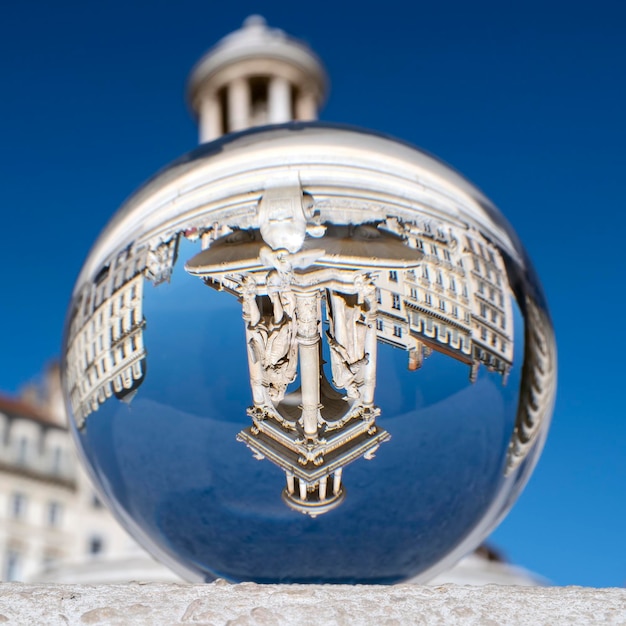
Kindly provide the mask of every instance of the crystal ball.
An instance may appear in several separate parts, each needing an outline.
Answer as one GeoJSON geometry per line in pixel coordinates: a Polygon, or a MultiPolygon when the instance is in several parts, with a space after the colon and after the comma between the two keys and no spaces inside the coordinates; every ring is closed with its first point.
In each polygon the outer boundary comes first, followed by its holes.
{"type": "Polygon", "coordinates": [[[379,583],[428,579],[476,547],[503,517],[528,479],[545,440],[555,394],[555,341],[546,303],[529,258],[509,224],[482,193],[449,166],[410,145],[368,131],[318,123],[294,123],[242,132],[201,146],[155,175],[116,213],[91,250],[74,289],[65,328],[63,376],[72,429],[85,464],[102,497],[131,535],[157,558],[192,582],[222,577],[233,581],[379,583]]]}

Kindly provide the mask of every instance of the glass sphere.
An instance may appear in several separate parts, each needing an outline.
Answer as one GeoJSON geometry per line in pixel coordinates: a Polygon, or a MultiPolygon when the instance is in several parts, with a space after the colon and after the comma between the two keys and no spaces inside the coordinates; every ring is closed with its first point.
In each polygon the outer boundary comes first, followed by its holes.
{"type": "Polygon", "coordinates": [[[190,580],[393,583],[412,577],[425,581],[477,546],[505,514],[529,477],[545,438],[555,393],[555,343],[546,304],[528,258],[511,227],[483,194],[445,164],[409,145],[370,132],[338,126],[294,123],[228,136],[194,150],[155,176],[120,209],[94,246],[77,280],[67,320],[64,344],[64,386],[78,446],[101,495],[128,531],[151,553],[190,580]]]}

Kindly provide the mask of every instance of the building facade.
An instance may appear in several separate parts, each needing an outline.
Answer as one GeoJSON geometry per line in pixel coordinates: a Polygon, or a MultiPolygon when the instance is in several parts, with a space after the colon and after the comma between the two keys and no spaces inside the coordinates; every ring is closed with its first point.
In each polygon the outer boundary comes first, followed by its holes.
{"type": "Polygon", "coordinates": [[[470,380],[474,382],[481,364],[500,374],[505,385],[513,360],[513,316],[512,295],[508,289],[503,259],[497,248],[473,227],[453,227],[433,220],[404,224],[388,219],[387,224],[392,231],[405,236],[409,245],[421,251],[424,255],[419,267],[401,272],[391,270],[380,274],[377,279],[378,318],[377,325],[380,341],[409,351],[409,369],[415,370],[422,366],[423,358],[435,350],[469,365],[470,380]]]}
{"type": "MultiPolygon", "coordinates": [[[[30,392],[28,400],[0,397],[0,581],[27,581],[53,579],[57,572],[70,568],[86,569],[101,569],[104,565],[133,555],[147,561],[152,562],[119,525],[100,501],[78,461],[75,449],[63,415],[55,411],[55,392],[60,389],[57,367],[48,372],[48,390],[54,392],[38,403],[30,392]]],[[[126,577],[133,575],[129,572],[117,572],[126,577]]]]}
{"type": "Polygon", "coordinates": [[[146,370],[146,351],[143,339],[145,321],[142,310],[144,285],[146,281],[156,285],[169,280],[177,256],[178,236],[166,241],[160,241],[155,246],[131,244],[108,260],[92,281],[84,284],[75,300],[69,324],[66,375],[74,416],[78,426],[82,427],[87,416],[98,408],[107,399],[113,396],[121,400],[131,401],[135,391],[142,384],[146,370]]]}

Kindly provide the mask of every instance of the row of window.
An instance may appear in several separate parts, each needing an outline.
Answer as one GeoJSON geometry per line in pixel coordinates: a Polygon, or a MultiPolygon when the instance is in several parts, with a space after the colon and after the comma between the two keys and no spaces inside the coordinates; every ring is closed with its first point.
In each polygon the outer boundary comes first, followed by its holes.
{"type": "MultiPolygon", "coordinates": [[[[490,264],[486,261],[481,262],[477,256],[474,256],[472,260],[473,262],[473,268],[475,272],[486,277],[487,280],[492,281],[492,268],[490,264]]],[[[496,284],[500,287],[502,283],[501,278],[500,272],[494,267],[493,273],[495,274],[495,278],[496,284]]]]}
{"type": "MultiPolygon", "coordinates": [[[[122,307],[115,311],[112,303],[108,318],[109,323],[108,325],[111,330],[119,328],[118,336],[122,335],[125,331],[127,332],[132,326],[140,321],[141,309],[134,303],[129,303],[124,315],[120,315],[122,307]]],[[[91,337],[97,334],[104,327],[104,314],[101,310],[98,315],[92,319],[88,329],[86,324],[82,332],[84,342],[88,343],[91,337]]]]}
{"type": "MultiPolygon", "coordinates": [[[[84,396],[90,393],[93,388],[102,384],[102,380],[108,373],[109,368],[106,359],[102,359],[92,368],[87,371],[86,375],[80,377],[80,388],[84,396]]],[[[122,352],[112,353],[114,357],[117,353],[119,357],[117,363],[114,359],[112,369],[115,374],[113,377],[113,383],[114,387],[118,392],[123,387],[129,388],[132,383],[133,377],[133,373],[127,364],[124,368],[118,367],[123,363],[122,352]]],[[[142,372],[136,372],[136,377],[140,376],[142,372]]],[[[137,363],[132,365],[133,370],[137,367],[137,363]]],[[[133,356],[133,352],[128,356],[124,352],[124,357],[129,356],[133,356]]],[[[108,381],[112,380],[109,376],[108,381]]]]}
{"type": "MultiPolygon", "coordinates": [[[[6,552],[2,569],[2,576],[1,580],[9,582],[21,580],[23,573],[25,559],[25,555],[17,548],[11,547],[6,552]]],[[[104,550],[104,540],[99,536],[92,536],[87,540],[86,552],[93,557],[102,554],[104,550]]],[[[44,553],[42,565],[44,571],[54,566],[62,556],[58,552],[47,551],[44,553]]]]}
{"type": "Polygon", "coordinates": [[[91,353],[85,353],[83,360],[83,369],[87,369],[93,362],[94,368],[88,371],[86,379],[83,384],[93,385],[98,383],[101,377],[105,376],[110,369],[117,369],[128,357],[132,357],[141,349],[139,339],[135,333],[125,341],[120,344],[113,350],[107,350],[104,356],[95,361],[95,351],[91,353]],[[109,360],[111,364],[109,368],[109,360]]]}
{"type": "Polygon", "coordinates": [[[505,329],[506,325],[506,317],[504,314],[500,314],[496,309],[489,306],[488,307],[486,303],[482,302],[480,304],[480,316],[487,321],[490,321],[492,324],[497,325],[499,324],[502,329],[505,329]]]}
{"type": "MultiPolygon", "coordinates": [[[[394,324],[393,327],[393,336],[400,338],[403,336],[403,330],[401,326],[394,324]]],[[[384,332],[384,322],[382,319],[378,318],[376,322],[376,327],[378,332],[384,332]]]]}
{"type": "MultiPolygon", "coordinates": [[[[21,492],[13,492],[9,499],[8,518],[15,520],[24,520],[26,517],[29,503],[28,496],[21,492]]],[[[61,524],[63,509],[63,505],[59,502],[55,501],[51,501],[46,504],[44,522],[46,526],[53,528],[57,527],[61,524]]]]}
{"type": "MultiPolygon", "coordinates": [[[[450,313],[455,318],[459,319],[459,309],[456,304],[447,302],[442,298],[438,298],[438,308],[443,313],[450,313]]],[[[401,299],[399,294],[392,293],[392,308],[396,310],[401,310],[401,299]]],[[[433,296],[428,292],[424,292],[424,296],[423,301],[426,306],[433,307],[433,296]]],[[[419,293],[418,288],[411,288],[410,297],[417,302],[419,299],[419,293]]],[[[469,324],[471,320],[470,313],[466,310],[464,313],[464,321],[469,324]]]]}
{"type": "Polygon", "coordinates": [[[488,259],[492,264],[496,263],[495,259],[495,255],[491,249],[486,250],[482,243],[476,241],[478,249],[476,247],[473,241],[470,237],[466,237],[467,245],[470,251],[474,254],[479,254],[482,258],[486,260],[488,259]]]}
{"type": "Polygon", "coordinates": [[[502,352],[506,352],[508,344],[505,340],[498,337],[496,333],[488,331],[486,327],[482,326],[481,325],[480,330],[481,341],[489,342],[493,348],[498,349],[499,344],[499,348],[502,352]]]}
{"type": "MultiPolygon", "coordinates": [[[[20,436],[14,446],[15,453],[14,462],[18,466],[31,464],[35,459],[39,460],[42,456],[41,444],[26,436],[20,436]]],[[[55,475],[59,474],[62,468],[64,453],[60,446],[54,446],[49,454],[47,455],[44,448],[43,455],[49,456],[49,461],[46,465],[46,470],[55,475]]],[[[14,444],[10,444],[12,448],[14,444]]]]}
{"type": "MultiPolygon", "coordinates": [[[[90,315],[92,303],[94,308],[99,307],[102,302],[111,298],[112,295],[135,277],[143,270],[143,266],[138,258],[132,265],[127,267],[121,272],[116,273],[113,280],[106,281],[108,274],[108,268],[104,268],[100,275],[96,279],[96,289],[95,293],[89,293],[85,299],[83,305],[83,315],[90,315]]],[[[135,298],[136,293],[130,297],[135,298]]]]}
{"type": "Polygon", "coordinates": [[[496,293],[496,289],[492,286],[487,287],[484,281],[478,279],[477,285],[478,293],[486,297],[488,296],[489,300],[495,303],[497,299],[501,307],[504,307],[504,296],[501,290],[496,293]]]}

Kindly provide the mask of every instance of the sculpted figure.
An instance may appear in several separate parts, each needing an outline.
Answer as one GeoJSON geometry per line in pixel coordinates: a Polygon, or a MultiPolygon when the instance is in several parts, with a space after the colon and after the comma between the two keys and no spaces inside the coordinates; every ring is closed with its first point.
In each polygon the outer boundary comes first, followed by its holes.
{"type": "Polygon", "coordinates": [[[271,313],[262,315],[257,302],[257,287],[252,278],[244,280],[243,299],[244,317],[247,321],[247,330],[251,379],[255,404],[267,405],[279,403],[284,397],[287,386],[295,379],[297,371],[297,345],[293,320],[294,296],[276,270],[267,275],[267,295],[271,304],[271,313]]]}
{"type": "Polygon", "coordinates": [[[330,331],[326,332],[330,350],[331,367],[334,385],[339,389],[345,389],[347,397],[353,399],[358,399],[360,395],[359,388],[362,383],[361,368],[368,363],[368,356],[365,352],[365,339],[367,327],[363,320],[363,307],[357,303],[349,306],[345,296],[330,291],[328,295],[331,326],[330,331]]]}

